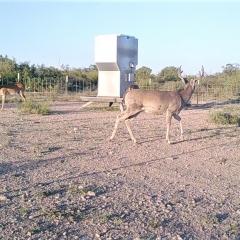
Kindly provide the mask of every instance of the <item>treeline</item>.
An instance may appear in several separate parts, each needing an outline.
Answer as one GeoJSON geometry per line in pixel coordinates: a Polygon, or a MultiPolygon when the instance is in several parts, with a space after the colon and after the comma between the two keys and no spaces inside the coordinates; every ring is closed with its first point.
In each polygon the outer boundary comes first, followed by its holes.
{"type": "Polygon", "coordinates": [[[65,86],[67,82],[67,87],[69,91],[81,90],[84,88],[89,88],[96,89],[98,78],[98,71],[95,65],[91,65],[86,68],[71,68],[67,65],[61,65],[60,69],[53,67],[48,67],[43,64],[41,65],[30,64],[30,62],[25,62],[17,63],[16,59],[11,59],[5,56],[0,55],[0,76],[1,84],[5,84],[18,81],[25,83],[27,90],[31,91],[35,90],[41,86],[43,87],[54,88],[56,84],[61,84],[65,86]]]}
{"type": "MultiPolygon", "coordinates": [[[[201,99],[201,101],[215,100],[232,99],[240,99],[240,68],[239,64],[228,64],[222,67],[222,72],[209,75],[206,72],[204,77],[198,83],[196,87],[196,91],[197,98],[201,99]]],[[[171,91],[181,91],[184,87],[178,76],[178,68],[171,66],[163,69],[157,74],[152,74],[152,70],[147,67],[142,67],[136,70],[135,75],[135,81],[141,88],[148,89],[153,89],[171,91]]],[[[196,76],[186,76],[190,80],[196,76]]]]}
{"type": "MultiPolygon", "coordinates": [[[[152,70],[150,68],[146,67],[142,67],[136,70],[135,73],[135,81],[142,85],[157,83],[165,83],[170,81],[174,82],[179,81],[178,74],[178,68],[173,66],[169,66],[171,67],[166,67],[156,74],[152,74],[152,70]]],[[[227,65],[222,67],[223,71],[220,73],[216,73],[212,75],[207,75],[205,72],[205,78],[202,80],[205,82],[217,84],[222,83],[231,83],[229,84],[240,82],[240,65],[238,64],[225,64],[227,65]]],[[[188,76],[188,78],[192,78],[195,76],[188,76]]]]}
{"type": "MultiPolygon", "coordinates": [[[[30,64],[30,62],[25,62],[17,63],[16,59],[11,59],[5,56],[0,55],[0,76],[1,84],[4,84],[17,81],[21,81],[25,83],[28,90],[33,91],[42,87],[45,88],[56,88],[65,89],[65,85],[68,91],[80,91],[85,89],[96,90],[98,81],[98,70],[95,64],[85,68],[71,68],[67,65],[61,65],[60,68],[48,67],[43,64],[41,65],[30,64]]],[[[174,90],[179,90],[183,87],[178,77],[178,67],[170,66],[166,67],[156,74],[153,74],[151,68],[143,66],[135,71],[135,83],[141,86],[146,86],[150,88],[155,88],[155,86],[173,83],[174,87],[174,90]]],[[[223,85],[228,84],[240,86],[240,64],[225,64],[227,65],[222,67],[222,72],[211,75],[205,75],[204,79],[201,80],[201,85],[209,87],[216,85],[223,85]]],[[[187,76],[190,78],[195,76],[187,76]]],[[[240,89],[239,94],[240,96],[240,89]]]]}

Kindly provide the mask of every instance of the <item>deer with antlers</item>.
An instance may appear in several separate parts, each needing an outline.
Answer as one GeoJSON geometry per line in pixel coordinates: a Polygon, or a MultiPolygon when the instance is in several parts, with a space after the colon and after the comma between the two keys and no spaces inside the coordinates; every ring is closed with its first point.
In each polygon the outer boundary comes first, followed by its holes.
{"type": "Polygon", "coordinates": [[[26,98],[24,94],[25,89],[25,85],[23,83],[19,82],[14,82],[16,83],[7,84],[3,84],[5,85],[0,86],[0,96],[2,96],[2,105],[1,112],[4,108],[4,106],[7,94],[8,95],[19,94],[25,102],[25,100],[26,98]]]}
{"type": "Polygon", "coordinates": [[[198,77],[196,77],[188,82],[187,78],[182,77],[181,65],[178,71],[178,77],[181,79],[185,86],[185,89],[179,92],[171,91],[146,90],[138,89],[131,89],[127,91],[124,96],[123,101],[126,107],[126,110],[118,115],[116,121],[110,140],[112,140],[116,133],[119,123],[124,120],[132,141],[136,144],[136,140],[134,136],[130,127],[130,120],[132,120],[140,113],[144,111],[148,113],[161,114],[166,114],[166,123],[167,127],[166,134],[166,141],[170,144],[169,132],[172,118],[173,117],[179,122],[180,126],[181,137],[183,140],[183,131],[181,119],[179,115],[180,111],[186,106],[190,99],[195,89],[195,82],[204,76],[204,70],[203,65],[198,77]]]}

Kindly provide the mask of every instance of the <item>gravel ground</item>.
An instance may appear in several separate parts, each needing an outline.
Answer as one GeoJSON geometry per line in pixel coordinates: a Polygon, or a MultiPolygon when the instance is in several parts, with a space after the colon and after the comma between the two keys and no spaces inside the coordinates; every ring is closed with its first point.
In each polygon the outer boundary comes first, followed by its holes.
{"type": "Polygon", "coordinates": [[[133,121],[132,128],[138,143],[134,145],[131,141],[125,126],[122,122],[113,142],[109,140],[118,112],[98,110],[89,108],[79,110],[80,102],[55,102],[52,107],[53,113],[47,116],[23,115],[16,110],[14,105],[7,103],[5,112],[1,112],[0,129],[1,134],[0,153],[0,239],[136,239],[163,239],[168,240],[195,239],[208,240],[240,239],[240,128],[235,126],[217,126],[207,123],[206,116],[209,109],[200,108],[190,108],[181,112],[185,134],[184,141],[180,141],[178,121],[173,120],[170,134],[172,145],[165,143],[165,121],[164,116],[141,114],[133,121]]]}

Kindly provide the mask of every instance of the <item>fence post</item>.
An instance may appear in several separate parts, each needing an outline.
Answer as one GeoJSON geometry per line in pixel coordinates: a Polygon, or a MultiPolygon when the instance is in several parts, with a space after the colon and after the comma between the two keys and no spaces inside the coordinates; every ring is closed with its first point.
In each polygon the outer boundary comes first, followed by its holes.
{"type": "Polygon", "coordinates": [[[199,102],[199,81],[198,79],[198,83],[197,87],[198,85],[197,90],[197,106],[199,102]]]}
{"type": "Polygon", "coordinates": [[[66,75],[66,80],[65,89],[65,93],[67,96],[67,91],[68,79],[68,75],[66,75]]]}

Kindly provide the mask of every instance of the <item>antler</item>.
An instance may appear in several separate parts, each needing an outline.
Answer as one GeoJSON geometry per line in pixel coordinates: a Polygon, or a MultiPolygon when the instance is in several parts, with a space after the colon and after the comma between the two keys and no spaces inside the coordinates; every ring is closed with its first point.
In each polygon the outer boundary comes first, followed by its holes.
{"type": "MultiPolygon", "coordinates": [[[[183,72],[181,69],[181,65],[178,70],[178,76],[182,81],[185,85],[188,81],[187,78],[182,77],[181,73],[183,72]]],[[[195,77],[194,79],[191,80],[195,81],[199,80],[204,77],[204,68],[203,65],[200,72],[199,70],[199,77],[195,77]]]]}
{"type": "Polygon", "coordinates": [[[193,80],[195,81],[199,81],[200,79],[204,77],[204,68],[203,65],[200,72],[199,70],[199,76],[194,78],[193,80]]]}
{"type": "Polygon", "coordinates": [[[181,69],[182,66],[180,66],[178,70],[178,76],[182,81],[185,85],[187,81],[187,79],[182,77],[181,73],[183,72],[181,69]]]}
{"type": "Polygon", "coordinates": [[[199,74],[200,78],[204,77],[204,68],[203,65],[201,71],[199,71],[199,74]]]}

